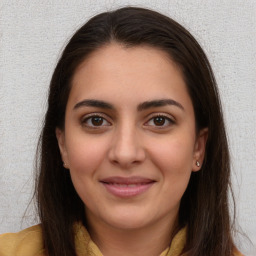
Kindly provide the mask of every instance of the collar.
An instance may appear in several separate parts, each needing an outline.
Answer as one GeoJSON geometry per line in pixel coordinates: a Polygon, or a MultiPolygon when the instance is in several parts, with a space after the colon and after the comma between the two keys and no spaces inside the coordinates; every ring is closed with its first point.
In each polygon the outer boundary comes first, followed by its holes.
{"type": "MultiPolygon", "coordinates": [[[[84,226],[80,223],[76,223],[74,227],[75,231],[75,241],[76,251],[78,256],[103,256],[96,244],[92,241],[90,236],[88,232],[84,226]]],[[[185,245],[186,237],[186,227],[180,230],[174,237],[171,243],[170,247],[169,247],[160,254],[160,256],[176,256],[180,255],[185,245]]]]}

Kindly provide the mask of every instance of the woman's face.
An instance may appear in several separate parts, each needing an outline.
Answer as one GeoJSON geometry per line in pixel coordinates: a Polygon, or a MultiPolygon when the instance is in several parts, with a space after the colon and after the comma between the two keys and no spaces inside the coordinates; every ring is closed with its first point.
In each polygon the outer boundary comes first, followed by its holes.
{"type": "Polygon", "coordinates": [[[195,118],[192,103],[180,70],[170,59],[167,54],[157,49],[145,46],[126,48],[116,43],[112,43],[96,51],[79,66],[74,75],[71,90],[66,108],[65,125],[65,131],[57,129],[56,132],[63,160],[70,171],[72,181],[76,190],[86,207],[86,215],[88,222],[120,229],[135,229],[152,226],[158,224],[169,225],[174,223],[177,218],[181,198],[186,189],[192,171],[197,171],[201,168],[196,166],[196,161],[202,163],[207,135],[207,131],[203,130],[196,134],[195,127],[195,118]]]}

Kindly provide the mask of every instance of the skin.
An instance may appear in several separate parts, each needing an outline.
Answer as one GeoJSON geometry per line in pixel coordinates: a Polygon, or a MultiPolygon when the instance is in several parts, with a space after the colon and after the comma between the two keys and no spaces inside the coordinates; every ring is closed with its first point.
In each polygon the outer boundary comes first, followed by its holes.
{"type": "Polygon", "coordinates": [[[128,48],[116,43],[112,43],[101,48],[88,57],[78,68],[73,77],[72,86],[66,109],[65,124],[65,130],[56,129],[56,134],[65,167],[69,169],[74,187],[86,206],[85,214],[89,224],[89,233],[104,255],[158,255],[169,246],[171,237],[177,224],[179,207],[181,198],[186,189],[192,172],[200,171],[195,161],[203,162],[207,132],[207,128],[196,133],[193,106],[180,70],[163,51],[151,47],[141,46],[128,48]],[[129,178],[134,176],[150,180],[151,184],[144,192],[133,195],[118,196],[110,192],[102,182],[110,177],[116,177],[129,178]],[[149,105],[144,102],[158,101],[167,99],[169,103],[162,106],[149,105]],[[107,104],[95,104],[95,100],[103,102],[107,104]]]}

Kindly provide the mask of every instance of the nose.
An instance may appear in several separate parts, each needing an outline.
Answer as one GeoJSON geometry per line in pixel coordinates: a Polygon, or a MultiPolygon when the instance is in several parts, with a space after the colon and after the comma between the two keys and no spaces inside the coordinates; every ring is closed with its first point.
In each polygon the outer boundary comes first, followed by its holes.
{"type": "Polygon", "coordinates": [[[124,169],[128,169],[137,164],[141,163],[145,160],[146,156],[145,150],[142,145],[141,140],[138,133],[134,127],[131,127],[131,125],[120,127],[120,129],[117,129],[115,133],[114,132],[109,153],[109,159],[113,164],[118,165],[119,165],[120,168],[124,169]]]}

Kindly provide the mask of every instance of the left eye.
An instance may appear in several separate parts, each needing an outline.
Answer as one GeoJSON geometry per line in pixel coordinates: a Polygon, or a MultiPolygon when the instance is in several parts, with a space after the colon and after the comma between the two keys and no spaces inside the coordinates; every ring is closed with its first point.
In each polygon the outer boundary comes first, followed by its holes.
{"type": "Polygon", "coordinates": [[[146,123],[147,126],[151,126],[162,127],[160,128],[164,127],[171,126],[169,125],[174,124],[174,122],[171,118],[164,116],[156,116],[152,118],[146,123]]]}
{"type": "Polygon", "coordinates": [[[109,126],[110,124],[106,119],[100,116],[93,116],[85,118],[82,122],[85,126],[90,127],[94,127],[109,126]]]}

